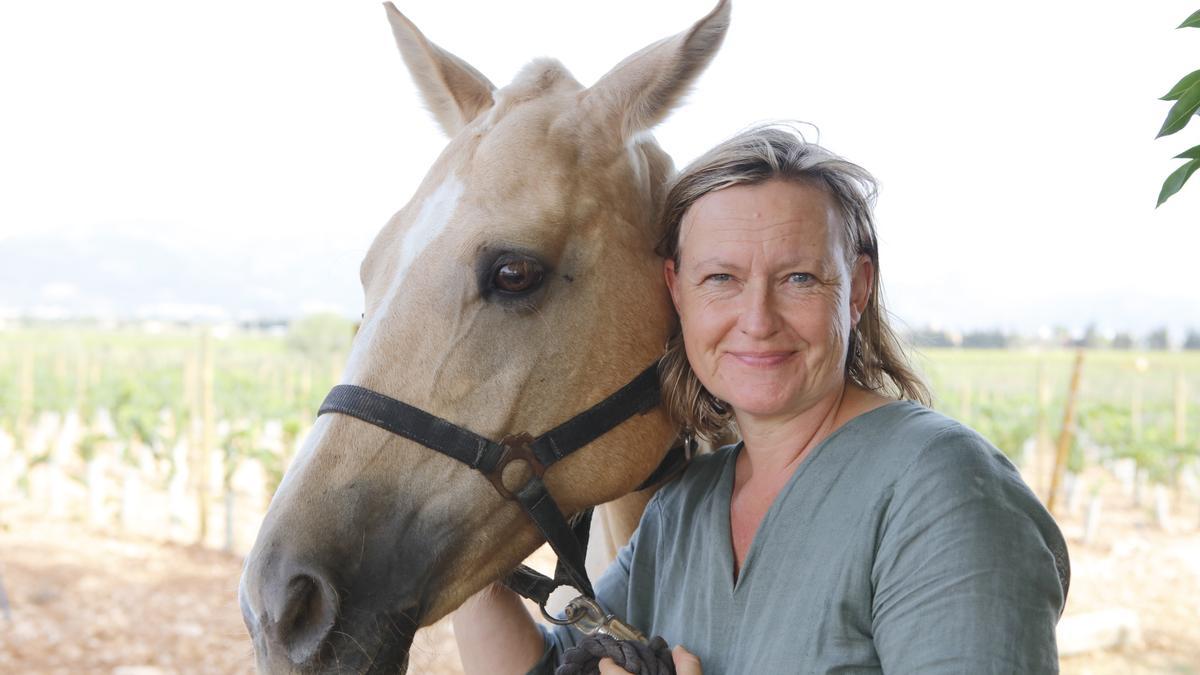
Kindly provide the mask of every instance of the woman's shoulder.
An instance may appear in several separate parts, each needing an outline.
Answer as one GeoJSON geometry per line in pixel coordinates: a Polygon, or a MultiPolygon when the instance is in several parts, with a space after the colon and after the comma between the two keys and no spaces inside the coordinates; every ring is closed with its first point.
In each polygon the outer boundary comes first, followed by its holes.
{"type": "Polygon", "coordinates": [[[836,440],[839,444],[848,444],[871,449],[870,454],[893,465],[899,471],[911,470],[915,464],[928,460],[930,456],[945,456],[959,463],[971,464],[978,461],[993,462],[1015,471],[1011,464],[996,447],[970,427],[948,416],[912,401],[894,401],[867,412],[847,422],[836,440]]]}
{"type": "Polygon", "coordinates": [[[1031,519],[1052,539],[1060,539],[1052,518],[1031,490],[1012,461],[992,443],[972,428],[947,416],[914,403],[891,406],[889,432],[895,446],[901,448],[891,479],[891,512],[907,506],[928,514],[959,509],[982,509],[992,514],[1008,513],[1031,519]]]}
{"type": "Polygon", "coordinates": [[[934,493],[949,499],[964,492],[989,493],[992,498],[1007,501],[1015,499],[1023,504],[1036,502],[1014,464],[994,445],[970,427],[946,415],[911,401],[895,401],[865,413],[845,424],[829,442],[836,447],[823,449],[822,463],[827,472],[841,474],[845,462],[855,466],[849,473],[863,487],[872,485],[896,499],[934,493]]]}
{"type": "Polygon", "coordinates": [[[977,478],[982,474],[991,474],[999,478],[1020,480],[1018,471],[1009,459],[991,442],[969,426],[944,414],[913,402],[905,401],[887,406],[887,413],[877,421],[876,428],[887,435],[889,445],[903,449],[904,473],[919,478],[928,478],[933,473],[946,472],[960,476],[967,474],[977,478]]]}
{"type": "Polygon", "coordinates": [[[868,433],[885,434],[899,441],[911,441],[919,444],[943,433],[969,429],[958,421],[919,403],[909,400],[893,400],[861,414],[847,422],[844,427],[860,426],[868,433]]]}
{"type": "Polygon", "coordinates": [[[1065,542],[1055,521],[1026,483],[1015,465],[992,443],[967,425],[917,404],[893,406],[894,431],[903,438],[903,462],[893,475],[884,500],[884,532],[918,533],[938,527],[945,531],[956,529],[958,541],[985,548],[1008,547],[1039,550],[1050,554],[1064,596],[1069,583],[1069,560],[1065,542]]]}

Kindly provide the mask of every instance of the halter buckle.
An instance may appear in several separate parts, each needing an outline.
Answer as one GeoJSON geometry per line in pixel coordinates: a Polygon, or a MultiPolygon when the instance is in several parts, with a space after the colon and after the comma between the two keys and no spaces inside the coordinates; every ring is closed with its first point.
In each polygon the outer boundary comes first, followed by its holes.
{"type": "Polygon", "coordinates": [[[540,480],[544,474],[546,468],[533,452],[531,445],[534,440],[527,432],[504,437],[500,442],[503,450],[493,470],[485,474],[498,492],[504,497],[511,500],[517,499],[514,493],[524,487],[534,477],[540,480]],[[518,460],[523,461],[532,473],[532,477],[526,480],[525,484],[515,490],[510,490],[504,483],[504,470],[511,463],[518,460]]]}

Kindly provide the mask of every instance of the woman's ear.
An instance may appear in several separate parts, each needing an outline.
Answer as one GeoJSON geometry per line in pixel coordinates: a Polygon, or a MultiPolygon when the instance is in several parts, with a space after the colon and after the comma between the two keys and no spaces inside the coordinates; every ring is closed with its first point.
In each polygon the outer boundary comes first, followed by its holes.
{"type": "Polygon", "coordinates": [[[679,283],[675,261],[671,259],[666,259],[663,266],[664,276],[676,313],[679,313],[679,283]]]}
{"type": "Polygon", "coordinates": [[[875,272],[873,264],[869,256],[864,254],[858,256],[854,263],[852,272],[851,295],[851,311],[852,327],[857,326],[868,304],[874,284],[874,278],[875,272]]]}

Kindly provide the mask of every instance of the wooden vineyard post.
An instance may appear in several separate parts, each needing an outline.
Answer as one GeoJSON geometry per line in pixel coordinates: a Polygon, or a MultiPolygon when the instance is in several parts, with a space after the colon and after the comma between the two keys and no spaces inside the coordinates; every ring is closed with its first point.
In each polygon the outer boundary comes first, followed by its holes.
{"type": "Polygon", "coordinates": [[[1047,502],[1047,509],[1054,514],[1056,508],[1058,495],[1063,475],[1065,471],[1072,439],[1077,398],[1084,356],[1084,349],[1078,349],[1076,355],[1066,401],[1063,423],[1058,440],[1055,460],[1047,502]]]}
{"type": "Polygon", "coordinates": [[[201,347],[199,357],[199,370],[200,390],[195,398],[199,409],[198,441],[192,454],[192,469],[198,508],[198,522],[197,543],[203,546],[207,539],[208,529],[208,489],[214,433],[213,389],[214,385],[212,333],[206,328],[201,337],[201,347]]]}
{"type": "Polygon", "coordinates": [[[233,553],[235,546],[235,520],[236,496],[232,484],[232,469],[229,465],[233,461],[226,456],[223,472],[223,493],[222,497],[224,509],[224,539],[223,550],[228,553],[233,553]]]}
{"type": "Polygon", "coordinates": [[[330,364],[329,379],[332,386],[340,383],[342,371],[344,366],[345,358],[340,352],[334,352],[330,358],[330,364]]]}
{"type": "Polygon", "coordinates": [[[300,384],[299,400],[298,404],[300,408],[305,408],[308,404],[312,394],[313,378],[312,359],[306,359],[301,375],[300,384]]]}
{"type": "Polygon", "coordinates": [[[285,366],[282,376],[279,379],[284,404],[287,409],[291,409],[296,406],[293,368],[285,366]]]}
{"type": "MultiPolygon", "coordinates": [[[[1174,410],[1173,441],[1177,448],[1182,448],[1186,441],[1187,389],[1183,369],[1177,371],[1174,386],[1174,410]]],[[[1180,503],[1182,499],[1181,470],[1182,459],[1176,454],[1175,468],[1173,472],[1172,485],[1173,498],[1176,503],[1180,503]]]]}
{"type": "MultiPolygon", "coordinates": [[[[1141,445],[1143,433],[1142,416],[1142,411],[1144,376],[1149,368],[1149,361],[1144,357],[1138,357],[1133,364],[1136,372],[1132,393],[1130,415],[1131,432],[1133,442],[1138,449],[1138,456],[1141,456],[1141,445]]],[[[1145,478],[1142,462],[1138,461],[1135,466],[1133,502],[1135,506],[1142,506],[1142,485],[1145,478]]]]}
{"type": "Polygon", "coordinates": [[[1135,441],[1140,441],[1142,434],[1142,399],[1143,379],[1142,375],[1145,371],[1145,367],[1141,365],[1143,360],[1139,360],[1135,367],[1139,371],[1135,379],[1131,397],[1130,414],[1130,421],[1132,434],[1135,441]]]}
{"type": "Polygon", "coordinates": [[[1177,372],[1175,380],[1174,393],[1174,444],[1182,446],[1186,440],[1187,396],[1187,389],[1183,371],[1182,370],[1177,372]]]}
{"type": "Polygon", "coordinates": [[[74,407],[83,416],[87,407],[87,395],[89,390],[88,383],[88,373],[89,375],[87,352],[82,349],[77,353],[74,401],[74,407]]]}
{"type": "Polygon", "coordinates": [[[964,423],[969,424],[972,416],[972,388],[970,380],[965,380],[961,386],[960,391],[960,402],[959,419],[964,423]]]}
{"type": "Polygon", "coordinates": [[[27,451],[25,444],[27,437],[27,428],[30,423],[35,405],[34,372],[34,355],[32,349],[28,347],[22,352],[21,364],[19,374],[19,389],[18,408],[13,432],[19,444],[18,449],[23,452],[27,451]]]}
{"type": "Polygon", "coordinates": [[[180,429],[177,447],[171,452],[178,471],[169,490],[169,499],[172,522],[179,525],[171,539],[180,540],[188,540],[190,533],[187,528],[190,524],[187,505],[190,496],[189,492],[195,481],[194,471],[197,464],[195,459],[199,446],[198,416],[200,407],[197,402],[198,382],[198,369],[197,356],[193,350],[185,350],[183,354],[182,388],[181,395],[184,409],[180,416],[178,424],[186,424],[186,428],[180,429]]]}
{"type": "Polygon", "coordinates": [[[1036,460],[1034,465],[1035,469],[1035,474],[1039,479],[1039,483],[1036,487],[1041,495],[1047,495],[1049,487],[1047,481],[1049,473],[1047,463],[1049,452],[1048,425],[1047,421],[1050,398],[1050,390],[1046,374],[1046,368],[1044,358],[1039,358],[1037,365],[1036,386],[1036,429],[1035,446],[1036,460]]]}

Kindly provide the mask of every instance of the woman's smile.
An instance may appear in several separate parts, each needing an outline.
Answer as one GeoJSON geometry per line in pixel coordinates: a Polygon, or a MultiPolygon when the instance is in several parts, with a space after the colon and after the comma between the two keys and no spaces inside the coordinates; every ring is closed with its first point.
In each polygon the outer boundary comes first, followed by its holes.
{"type": "Polygon", "coordinates": [[[769,368],[783,364],[799,353],[793,350],[763,351],[746,350],[748,351],[731,351],[725,352],[742,365],[755,368],[769,368]]]}

